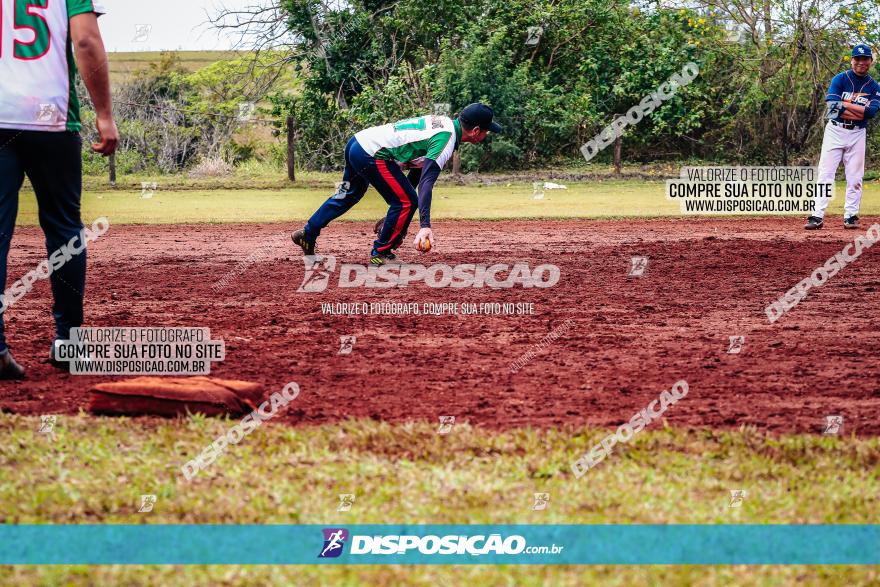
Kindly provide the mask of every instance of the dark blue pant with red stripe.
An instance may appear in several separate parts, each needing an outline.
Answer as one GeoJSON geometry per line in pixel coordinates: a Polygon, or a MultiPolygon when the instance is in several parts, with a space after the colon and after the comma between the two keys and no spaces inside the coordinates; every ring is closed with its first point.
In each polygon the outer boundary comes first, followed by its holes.
{"type": "Polygon", "coordinates": [[[407,230],[417,208],[418,203],[416,190],[396,163],[374,158],[363,149],[353,136],[347,144],[345,150],[345,165],[342,187],[321,206],[307,222],[304,229],[306,239],[314,243],[322,229],[335,219],[343,214],[360,201],[371,184],[390,206],[383,227],[373,247],[373,253],[384,253],[398,247],[406,236],[407,230]]]}

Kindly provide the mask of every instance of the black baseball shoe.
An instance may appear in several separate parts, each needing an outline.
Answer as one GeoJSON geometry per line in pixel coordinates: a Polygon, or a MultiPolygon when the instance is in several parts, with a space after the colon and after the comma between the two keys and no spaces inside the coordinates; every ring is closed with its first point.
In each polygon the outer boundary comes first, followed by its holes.
{"type": "Polygon", "coordinates": [[[25,378],[25,370],[17,363],[9,350],[8,350],[1,354],[0,355],[0,379],[5,380],[17,380],[25,378]]]}
{"type": "Polygon", "coordinates": [[[50,348],[48,362],[54,367],[61,370],[68,371],[70,370],[70,363],[68,362],[61,361],[57,359],[58,353],[58,347],[62,341],[56,339],[52,344],[50,348]]]}
{"type": "Polygon", "coordinates": [[[55,339],[50,349],[48,362],[54,367],[69,373],[74,359],[80,363],[85,362],[91,362],[92,360],[86,352],[84,343],[72,343],[68,340],[55,339]],[[66,347],[69,360],[59,360],[59,348],[62,344],[66,347]]]}
{"type": "Polygon", "coordinates": [[[858,215],[854,215],[844,219],[844,229],[859,229],[859,219],[858,215]]]}
{"type": "Polygon", "coordinates": [[[380,266],[396,261],[397,257],[393,252],[378,253],[374,250],[371,254],[370,264],[377,266],[380,266]]]}
{"type": "Polygon", "coordinates": [[[298,245],[303,251],[304,255],[315,255],[315,242],[309,242],[306,238],[303,230],[298,230],[291,235],[292,240],[294,244],[298,245]]]}
{"type": "Polygon", "coordinates": [[[824,222],[822,218],[814,216],[810,216],[807,220],[804,226],[805,230],[817,230],[823,228],[824,222]]]}

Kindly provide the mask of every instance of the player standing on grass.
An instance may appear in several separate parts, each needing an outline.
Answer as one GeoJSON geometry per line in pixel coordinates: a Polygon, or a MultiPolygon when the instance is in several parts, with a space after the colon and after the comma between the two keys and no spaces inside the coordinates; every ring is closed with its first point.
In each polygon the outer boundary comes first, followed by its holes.
{"type": "MultiPolygon", "coordinates": [[[[873,61],[871,48],[863,43],[853,47],[851,54],[851,69],[835,76],[832,80],[826,96],[828,107],[828,122],[825,128],[817,176],[818,183],[833,183],[838,165],[843,161],[847,184],[844,217],[844,227],[848,229],[858,229],[858,216],[862,191],[862,181],[864,173],[866,130],[868,120],[874,117],[880,107],[880,85],[867,73],[873,61]]],[[[805,229],[810,230],[822,229],[824,223],[824,215],[829,202],[829,198],[816,198],[813,214],[806,220],[805,229]]]]}
{"type": "Polygon", "coordinates": [[[434,243],[430,220],[430,210],[433,186],[442,168],[462,142],[481,143],[490,131],[500,133],[501,127],[493,121],[494,114],[491,107],[475,102],[464,108],[457,119],[436,115],[423,116],[362,130],[349,140],[345,148],[345,168],[339,189],[309,219],[304,228],[293,233],[292,238],[307,256],[315,254],[315,243],[322,229],[357,203],[372,184],[390,206],[371,253],[371,264],[381,265],[396,258],[393,252],[402,242],[418,205],[421,228],[414,241],[416,245],[426,240],[434,243]],[[403,169],[410,169],[409,179],[403,173],[403,169]]]}
{"type": "MultiPolygon", "coordinates": [[[[110,155],[116,148],[118,133],[112,115],[107,59],[96,18],[105,11],[93,0],[0,0],[0,284],[5,290],[8,254],[17,216],[19,192],[26,174],[34,188],[39,209],[39,221],[46,238],[46,249],[50,255],[74,238],[80,239],[83,226],[80,215],[82,173],[79,102],[75,90],[77,65],[94,104],[100,141],[91,149],[104,155],[110,155]]],[[[74,256],[50,275],[57,340],[68,340],[70,329],[82,325],[86,266],[85,242],[81,242],[83,252],[74,256]]],[[[0,379],[24,378],[24,372],[9,352],[4,335],[3,314],[0,310],[0,379]]],[[[49,358],[54,360],[54,344],[49,358]]]]}

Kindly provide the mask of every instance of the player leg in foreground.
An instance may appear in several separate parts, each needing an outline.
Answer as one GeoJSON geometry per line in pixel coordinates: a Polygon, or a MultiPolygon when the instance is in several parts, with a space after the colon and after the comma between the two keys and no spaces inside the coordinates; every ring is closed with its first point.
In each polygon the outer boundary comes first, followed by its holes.
{"type": "MultiPolygon", "coordinates": [[[[858,229],[858,215],[860,204],[864,169],[867,121],[874,117],[880,108],[880,85],[867,73],[873,61],[871,50],[867,45],[857,45],[852,50],[851,69],[834,76],[825,98],[829,108],[826,117],[828,121],[824,133],[817,179],[819,183],[833,183],[837,168],[842,160],[844,165],[847,185],[844,215],[844,229],[858,229]]],[[[829,202],[828,198],[816,198],[813,214],[808,218],[804,228],[808,230],[822,229],[824,222],[824,215],[829,202]]]]}
{"type": "MultiPolygon", "coordinates": [[[[83,299],[86,277],[86,259],[80,210],[82,171],[79,104],[74,91],[78,69],[92,99],[101,143],[91,145],[94,151],[109,156],[115,149],[119,137],[112,115],[107,59],[97,22],[101,10],[91,1],[44,3],[47,16],[55,27],[52,38],[34,29],[34,41],[16,46],[14,58],[0,58],[0,140],[0,286],[6,287],[7,259],[17,215],[19,192],[25,175],[29,178],[37,198],[40,225],[44,233],[49,266],[42,265],[16,282],[4,296],[0,310],[0,379],[21,379],[26,374],[9,352],[4,335],[3,315],[13,300],[27,293],[36,279],[45,278],[49,267],[57,339],[68,339],[71,328],[81,326],[83,318],[83,299]],[[81,252],[70,255],[65,246],[81,247],[81,252]],[[57,252],[67,250],[59,266],[57,252]],[[62,39],[61,43],[49,42],[53,39],[62,39]],[[71,46],[76,49],[74,62],[71,46]]],[[[53,342],[49,359],[53,362],[55,346],[53,342]]]]}

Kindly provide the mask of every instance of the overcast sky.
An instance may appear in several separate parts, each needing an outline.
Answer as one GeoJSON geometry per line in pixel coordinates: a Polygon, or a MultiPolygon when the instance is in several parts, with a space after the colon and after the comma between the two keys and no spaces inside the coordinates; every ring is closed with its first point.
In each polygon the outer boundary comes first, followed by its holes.
{"type": "Polygon", "coordinates": [[[100,0],[108,12],[98,20],[107,51],[211,50],[231,49],[236,39],[222,36],[205,24],[209,14],[217,14],[219,6],[224,5],[228,8],[243,8],[264,2],[267,0],[100,0]]]}

